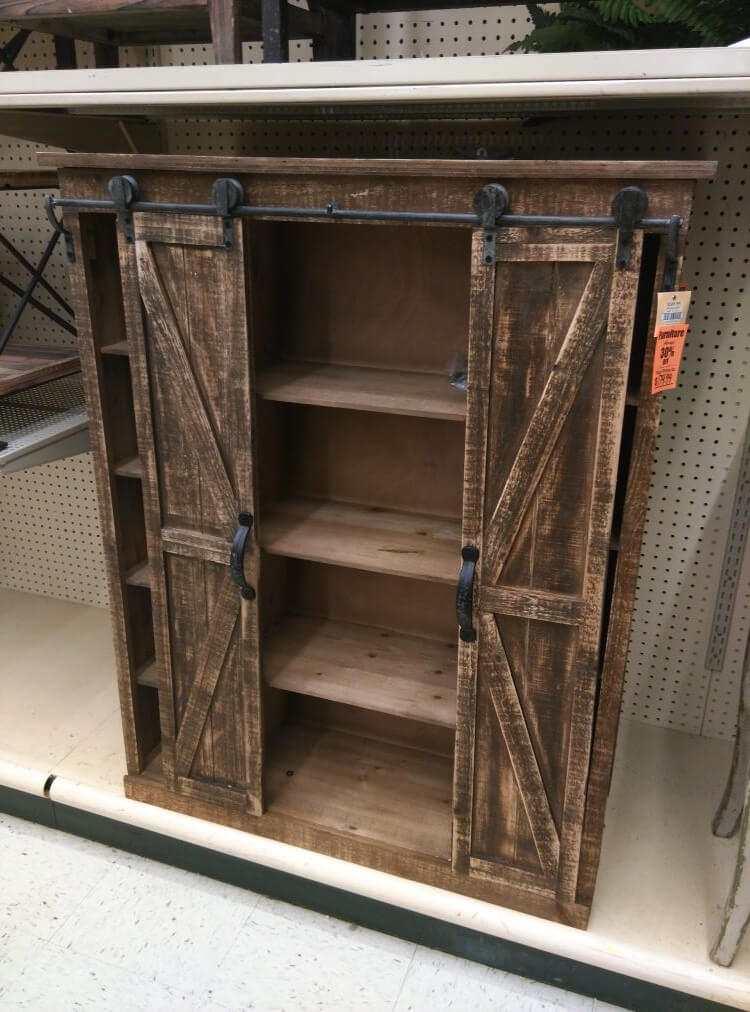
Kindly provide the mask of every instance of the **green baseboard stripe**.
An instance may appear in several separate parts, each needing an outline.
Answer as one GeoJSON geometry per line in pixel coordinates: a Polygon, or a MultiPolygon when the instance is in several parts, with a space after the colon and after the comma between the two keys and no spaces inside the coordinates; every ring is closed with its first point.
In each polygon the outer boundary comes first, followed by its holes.
{"type": "Polygon", "coordinates": [[[480,932],[288,873],[273,869],[171,837],[0,785],[0,811],[230,884],[432,948],[639,1012],[668,1009],[672,1012],[708,1012],[732,1009],[727,1006],[480,932]]]}
{"type": "Polygon", "coordinates": [[[13,816],[39,823],[52,828],[56,828],[55,816],[51,800],[46,797],[35,795],[12,788],[0,784],[0,811],[13,816]]]}

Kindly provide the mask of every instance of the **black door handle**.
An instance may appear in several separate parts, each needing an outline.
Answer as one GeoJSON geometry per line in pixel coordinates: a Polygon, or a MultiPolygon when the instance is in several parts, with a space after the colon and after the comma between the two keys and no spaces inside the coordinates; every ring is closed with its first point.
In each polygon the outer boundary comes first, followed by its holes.
{"type": "Polygon", "coordinates": [[[456,600],[456,608],[460,640],[473,643],[476,639],[476,631],[473,625],[473,590],[475,567],[478,560],[479,552],[476,547],[466,546],[461,549],[462,564],[458,580],[456,600]]]}
{"type": "Polygon", "coordinates": [[[246,547],[253,521],[252,515],[246,512],[241,512],[238,518],[238,527],[234,536],[230,554],[230,570],[233,579],[240,589],[241,596],[248,600],[253,600],[256,595],[255,589],[246,582],[244,574],[244,557],[246,547]]]}

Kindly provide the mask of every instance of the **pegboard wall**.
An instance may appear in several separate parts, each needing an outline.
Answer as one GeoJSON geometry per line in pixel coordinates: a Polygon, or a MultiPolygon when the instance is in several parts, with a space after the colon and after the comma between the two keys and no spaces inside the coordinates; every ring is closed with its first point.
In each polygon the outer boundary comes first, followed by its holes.
{"type": "Polygon", "coordinates": [[[87,453],[26,470],[0,479],[0,560],[3,586],[104,607],[108,604],[92,456],[87,453]]]}
{"type": "MultiPolygon", "coordinates": [[[[213,121],[202,119],[168,120],[169,149],[175,152],[272,155],[620,158],[711,158],[720,162],[716,181],[698,184],[684,275],[694,292],[691,326],[678,389],[662,396],[662,421],[655,461],[623,706],[627,716],[691,732],[727,738],[733,735],[745,643],[750,625],[750,565],[746,556],[723,671],[712,674],[704,665],[750,403],[750,289],[747,285],[750,237],[743,226],[750,159],[750,116],[743,113],[681,112],[554,113],[530,117],[466,115],[410,121],[277,120],[213,121]]],[[[12,536],[0,534],[0,584],[95,603],[105,603],[102,557],[89,456],[84,456],[0,480],[0,529],[14,528],[12,536]],[[64,532],[32,566],[22,566],[30,545],[39,543],[36,519],[40,498],[56,496],[56,522],[64,532]]],[[[366,16],[358,20],[359,56],[365,58],[499,54],[528,26],[525,7],[366,16]]],[[[210,47],[172,47],[130,54],[128,62],[189,64],[213,62],[210,47]]],[[[27,243],[38,241],[39,216],[26,202],[14,206],[18,236],[27,229],[27,243]]],[[[30,164],[35,147],[8,140],[0,152],[0,164],[30,164]]],[[[309,43],[293,44],[293,59],[310,59],[309,43]]],[[[260,45],[245,46],[245,61],[260,59],[260,45]]]]}
{"type": "MultiPolygon", "coordinates": [[[[42,199],[46,192],[57,192],[34,189],[0,192],[0,230],[34,265],[39,261],[50,237],[50,228],[43,209],[42,199]]],[[[67,347],[75,344],[75,337],[29,306],[20,319],[12,341],[27,344],[67,347]]],[[[37,168],[35,153],[44,146],[5,137],[0,144],[0,170],[20,170],[37,168]]],[[[51,37],[34,33],[30,36],[17,61],[19,71],[53,65],[54,53],[51,37]]],[[[45,278],[64,296],[67,291],[67,271],[62,244],[58,243],[45,272],[45,278]]],[[[0,272],[11,281],[23,289],[28,281],[29,273],[3,248],[0,259],[0,272]]],[[[0,321],[3,325],[12,314],[17,298],[3,288],[0,294],[0,321]]],[[[47,293],[38,286],[33,296],[51,309],[60,309],[47,293]]],[[[4,27],[0,32],[0,45],[6,44],[14,32],[4,27]]]]}

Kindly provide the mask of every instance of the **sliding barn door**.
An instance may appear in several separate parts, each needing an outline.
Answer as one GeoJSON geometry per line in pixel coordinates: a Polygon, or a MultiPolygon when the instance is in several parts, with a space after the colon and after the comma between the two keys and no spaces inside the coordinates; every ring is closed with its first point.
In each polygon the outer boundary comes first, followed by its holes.
{"type": "Polygon", "coordinates": [[[474,592],[475,641],[461,643],[453,865],[476,876],[500,877],[531,889],[553,890],[562,905],[574,901],[598,673],[601,623],[617,463],[640,257],[640,236],[636,240],[629,269],[614,269],[616,234],[604,231],[498,230],[496,264],[485,265],[482,232],[475,235],[473,256],[466,483],[463,543],[479,549],[474,592]]]}
{"type": "MultiPolygon", "coordinates": [[[[172,709],[172,731],[164,744],[164,769],[179,791],[261,811],[259,666],[257,652],[257,610],[254,600],[244,600],[230,573],[230,551],[240,513],[254,514],[252,447],[254,431],[242,228],[235,222],[231,248],[225,249],[222,220],[182,215],[135,214],[135,247],[120,244],[130,265],[128,276],[137,287],[130,301],[143,315],[137,361],[150,396],[140,411],[151,415],[140,431],[146,457],[148,505],[151,516],[151,572],[163,684],[172,709]],[[152,442],[142,436],[150,428],[152,442]]],[[[255,586],[258,557],[250,534],[246,550],[245,572],[248,583],[255,586]]]]}

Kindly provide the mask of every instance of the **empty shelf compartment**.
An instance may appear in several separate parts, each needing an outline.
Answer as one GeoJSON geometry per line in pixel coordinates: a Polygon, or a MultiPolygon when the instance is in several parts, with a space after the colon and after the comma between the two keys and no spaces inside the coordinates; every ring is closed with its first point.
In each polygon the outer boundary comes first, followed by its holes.
{"type": "Polygon", "coordinates": [[[449,861],[451,846],[453,759],[348,733],[289,724],[282,729],[267,761],[265,787],[268,811],[284,815],[335,831],[449,861]]]}

